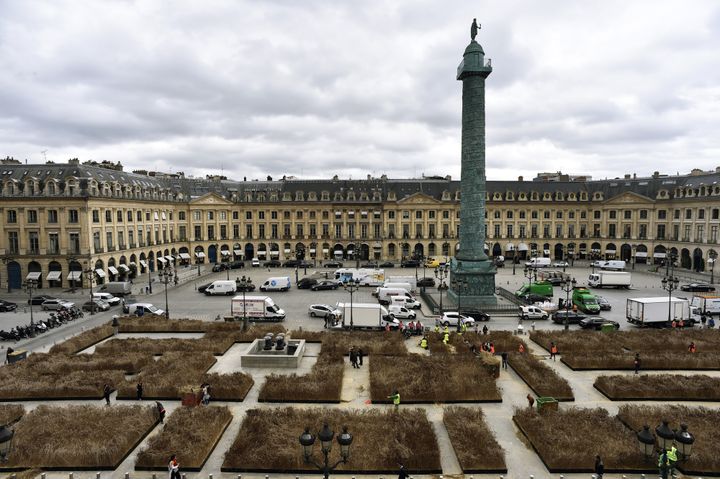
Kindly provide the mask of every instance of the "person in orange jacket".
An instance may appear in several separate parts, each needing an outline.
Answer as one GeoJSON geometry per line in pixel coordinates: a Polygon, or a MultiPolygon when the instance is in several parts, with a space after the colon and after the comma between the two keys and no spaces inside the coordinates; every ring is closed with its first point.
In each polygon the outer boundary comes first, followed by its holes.
{"type": "Polygon", "coordinates": [[[558,349],[557,345],[553,342],[551,342],[550,352],[550,356],[553,361],[556,361],[556,356],[558,353],[558,349]]]}
{"type": "Polygon", "coordinates": [[[696,353],[697,349],[695,343],[693,342],[692,341],[688,347],[688,351],[691,353],[696,353]]]}
{"type": "Polygon", "coordinates": [[[525,348],[523,344],[524,343],[520,343],[518,347],[518,352],[521,353],[521,354],[525,352],[525,348]]]}

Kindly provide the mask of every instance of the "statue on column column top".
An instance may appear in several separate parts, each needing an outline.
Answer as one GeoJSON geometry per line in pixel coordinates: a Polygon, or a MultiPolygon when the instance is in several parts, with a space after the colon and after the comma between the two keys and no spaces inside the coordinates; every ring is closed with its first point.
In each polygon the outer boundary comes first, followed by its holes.
{"type": "Polygon", "coordinates": [[[472,23],[470,32],[471,38],[474,41],[477,35],[478,29],[481,28],[481,25],[478,25],[475,18],[474,18],[472,23]]]}

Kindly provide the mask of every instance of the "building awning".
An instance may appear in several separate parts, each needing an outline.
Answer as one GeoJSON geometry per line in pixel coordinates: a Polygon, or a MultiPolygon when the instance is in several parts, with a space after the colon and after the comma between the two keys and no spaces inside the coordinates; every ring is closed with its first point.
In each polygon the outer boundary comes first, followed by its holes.
{"type": "Polygon", "coordinates": [[[605,252],[607,254],[615,254],[616,252],[616,250],[614,249],[606,249],[605,252]]]}
{"type": "Polygon", "coordinates": [[[662,252],[655,252],[654,254],[653,252],[653,257],[656,258],[666,258],[666,253],[662,252]]]}
{"type": "Polygon", "coordinates": [[[586,250],[584,249],[580,249],[579,252],[581,254],[586,254],[586,250]]]}
{"type": "Polygon", "coordinates": [[[181,259],[186,260],[190,259],[191,258],[189,254],[187,253],[180,253],[179,256],[181,259]]]}
{"type": "Polygon", "coordinates": [[[68,274],[67,279],[73,281],[79,280],[81,278],[82,272],[83,271],[70,271],[68,274]]]}
{"type": "Polygon", "coordinates": [[[549,255],[550,254],[550,250],[546,249],[542,252],[546,255],[549,255]]]}
{"type": "Polygon", "coordinates": [[[323,249],[323,253],[329,253],[329,249],[325,248],[323,249]]]}
{"type": "Polygon", "coordinates": [[[133,267],[131,266],[137,266],[135,262],[133,262],[135,261],[131,262],[130,261],[129,266],[133,267]]]}
{"type": "Polygon", "coordinates": [[[139,260],[140,265],[144,268],[147,268],[147,264],[145,260],[139,260]]]}
{"type": "Polygon", "coordinates": [[[291,253],[291,250],[289,248],[285,248],[287,249],[284,249],[284,253],[287,254],[291,253]]]}
{"type": "Polygon", "coordinates": [[[230,255],[230,251],[228,250],[221,250],[221,252],[220,252],[222,256],[228,256],[230,255]]]}
{"type": "MultiPolygon", "coordinates": [[[[351,247],[350,246],[347,250],[348,254],[352,254],[354,251],[355,250],[351,247]]],[[[340,250],[335,250],[338,251],[342,251],[340,250]]]]}
{"type": "Polygon", "coordinates": [[[528,245],[524,243],[519,243],[517,247],[517,250],[520,251],[528,251],[529,249],[528,245]]]}
{"type": "Polygon", "coordinates": [[[168,262],[167,261],[164,257],[158,257],[157,260],[161,262],[164,266],[164,264],[168,262]]]}
{"type": "Polygon", "coordinates": [[[270,252],[271,256],[277,256],[279,255],[279,251],[272,251],[270,252]]]}
{"type": "Polygon", "coordinates": [[[99,268],[95,270],[95,271],[98,277],[103,278],[105,278],[106,275],[104,270],[99,268]]]}
{"type": "Polygon", "coordinates": [[[637,257],[641,257],[643,258],[647,257],[647,252],[636,252],[635,256],[637,257]]]}
{"type": "Polygon", "coordinates": [[[310,247],[309,252],[312,254],[316,253],[316,249],[315,248],[311,248],[310,247]]]}
{"type": "Polygon", "coordinates": [[[361,209],[361,213],[362,215],[366,215],[369,213],[366,211],[362,211],[361,209]]]}
{"type": "Polygon", "coordinates": [[[108,266],[108,271],[112,274],[116,275],[118,274],[118,270],[113,266],[108,266]]]}
{"type": "Polygon", "coordinates": [[[118,268],[121,272],[125,272],[124,273],[129,271],[129,267],[128,266],[124,264],[120,264],[119,266],[118,264],[118,268]]]}
{"type": "Polygon", "coordinates": [[[36,281],[40,279],[42,274],[41,272],[29,272],[26,277],[26,280],[34,280],[36,281]]]}
{"type": "MultiPolygon", "coordinates": [[[[486,242],[484,245],[484,250],[489,251],[490,248],[488,244],[486,242]]],[[[459,247],[459,242],[458,245],[459,247]]],[[[456,248],[457,250],[457,245],[456,248]]]]}
{"type": "Polygon", "coordinates": [[[235,249],[234,251],[233,249],[233,253],[238,256],[242,256],[243,255],[243,251],[239,249],[235,249]]]}
{"type": "Polygon", "coordinates": [[[46,279],[49,281],[57,281],[61,279],[62,272],[60,271],[51,271],[47,274],[46,279]]]}
{"type": "Polygon", "coordinates": [[[175,258],[171,255],[166,255],[165,258],[166,259],[169,261],[173,261],[174,259],[175,258]]]}
{"type": "Polygon", "coordinates": [[[195,254],[196,257],[201,259],[205,257],[205,253],[201,251],[195,252],[195,254]]]}
{"type": "Polygon", "coordinates": [[[515,248],[514,244],[512,243],[507,243],[506,246],[505,251],[513,251],[515,248]]]}

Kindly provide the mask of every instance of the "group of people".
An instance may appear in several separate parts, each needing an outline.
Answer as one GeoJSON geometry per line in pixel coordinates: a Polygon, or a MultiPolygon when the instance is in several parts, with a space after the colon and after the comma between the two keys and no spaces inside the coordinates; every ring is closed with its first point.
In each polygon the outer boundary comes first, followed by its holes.
{"type": "Polygon", "coordinates": [[[399,324],[399,329],[403,334],[410,335],[419,335],[423,334],[423,325],[419,320],[415,321],[412,320],[405,325],[401,320],[399,324]]]}
{"type": "Polygon", "coordinates": [[[349,356],[350,362],[353,368],[360,368],[363,364],[363,359],[364,353],[362,349],[355,346],[352,346],[349,352],[349,356]]]}
{"type": "Polygon", "coordinates": [[[677,449],[675,443],[673,443],[670,449],[663,449],[658,456],[658,466],[660,475],[662,479],[667,479],[669,475],[676,478],[675,467],[678,459],[677,454],[677,449]]]}
{"type": "Polygon", "coordinates": [[[710,328],[711,329],[715,327],[715,321],[712,315],[710,314],[706,315],[705,313],[702,313],[700,317],[701,327],[702,329],[706,328],[710,328]]]}

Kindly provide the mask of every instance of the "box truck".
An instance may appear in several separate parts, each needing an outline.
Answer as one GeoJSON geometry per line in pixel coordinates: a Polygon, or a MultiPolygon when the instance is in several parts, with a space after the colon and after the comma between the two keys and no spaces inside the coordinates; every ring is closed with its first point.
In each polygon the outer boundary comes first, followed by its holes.
{"type": "Polygon", "coordinates": [[[541,258],[531,258],[530,261],[525,263],[525,266],[529,268],[543,268],[551,266],[551,258],[539,257],[541,258]]]}
{"type": "Polygon", "coordinates": [[[385,329],[388,326],[393,329],[397,329],[399,325],[399,321],[389,315],[388,311],[383,305],[368,303],[337,303],[336,307],[341,313],[342,321],[338,323],[335,329],[349,329],[352,322],[352,328],[356,329],[379,330],[385,329]]]}
{"type": "Polygon", "coordinates": [[[595,266],[603,270],[611,270],[620,271],[624,270],[626,266],[626,262],[623,260],[609,260],[607,261],[600,261],[595,263],[595,266]]]}
{"type": "Polygon", "coordinates": [[[695,295],[691,301],[690,306],[692,314],[697,315],[720,315],[720,296],[716,295],[695,295]]]}
{"type": "Polygon", "coordinates": [[[217,280],[212,283],[205,288],[204,293],[206,295],[230,295],[235,294],[237,288],[235,280],[217,280]]]}
{"type": "Polygon", "coordinates": [[[538,281],[531,284],[524,284],[514,293],[518,297],[522,297],[528,294],[534,294],[549,297],[553,297],[554,293],[552,284],[547,281],[538,281]]]}
{"type": "Polygon", "coordinates": [[[410,285],[408,291],[413,292],[417,290],[417,278],[413,275],[411,276],[387,276],[384,283],[385,285],[392,284],[402,283],[406,283],[410,285]]]}
{"type": "Polygon", "coordinates": [[[343,283],[351,281],[356,281],[363,286],[380,286],[386,281],[384,269],[360,268],[341,268],[335,271],[335,279],[343,283]]]}
{"type": "Polygon", "coordinates": [[[588,314],[599,314],[600,310],[600,306],[595,297],[586,287],[574,287],[572,294],[572,304],[578,308],[581,311],[588,314]]]}
{"type": "Polygon", "coordinates": [[[266,296],[248,296],[236,295],[231,302],[231,315],[236,318],[240,319],[247,318],[258,321],[282,321],[285,317],[285,311],[278,307],[270,297],[266,296]]]}
{"type": "Polygon", "coordinates": [[[618,271],[599,271],[588,276],[588,284],[590,287],[597,288],[609,287],[629,289],[631,284],[631,273],[618,271]]]}
{"type": "Polygon", "coordinates": [[[291,285],[290,277],[271,277],[266,280],[260,287],[260,291],[287,291],[290,289],[291,285]]]}
{"type": "Polygon", "coordinates": [[[668,311],[670,311],[671,320],[682,320],[690,324],[694,323],[690,315],[689,301],[683,298],[653,297],[651,298],[628,298],[626,301],[626,317],[629,323],[641,326],[653,326],[660,327],[669,326],[668,321],[668,311]]]}
{"type": "Polygon", "coordinates": [[[132,283],[128,282],[109,282],[104,284],[99,288],[99,292],[103,292],[112,294],[115,296],[121,296],[130,295],[132,291],[132,283]]]}

